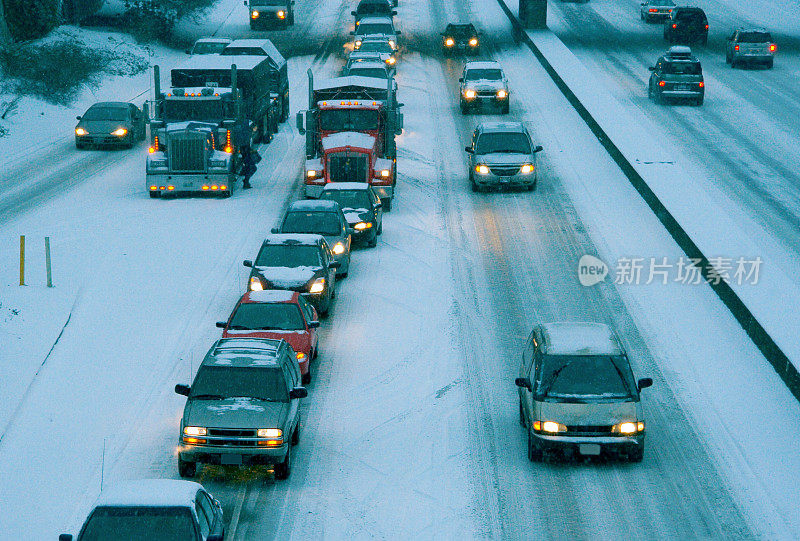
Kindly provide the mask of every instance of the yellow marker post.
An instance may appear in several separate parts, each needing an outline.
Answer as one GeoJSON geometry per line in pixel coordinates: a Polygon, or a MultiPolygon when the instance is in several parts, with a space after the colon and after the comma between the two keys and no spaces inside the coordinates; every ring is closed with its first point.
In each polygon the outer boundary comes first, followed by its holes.
{"type": "Polygon", "coordinates": [[[25,256],[25,236],[21,234],[20,239],[20,268],[19,277],[20,287],[25,285],[24,279],[25,273],[24,274],[25,256]]]}

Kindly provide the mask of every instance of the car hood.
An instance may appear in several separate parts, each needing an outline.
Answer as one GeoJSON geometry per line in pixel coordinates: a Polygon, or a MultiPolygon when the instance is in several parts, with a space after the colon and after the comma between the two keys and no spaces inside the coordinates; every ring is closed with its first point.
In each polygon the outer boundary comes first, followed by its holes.
{"type": "Polygon", "coordinates": [[[477,155],[476,158],[476,163],[481,164],[485,164],[490,166],[495,165],[499,166],[504,165],[521,165],[525,163],[533,163],[534,159],[534,156],[529,154],[515,153],[489,153],[491,154],[477,155]]]}
{"type": "Polygon", "coordinates": [[[506,85],[504,81],[498,80],[478,79],[480,80],[471,80],[464,83],[465,88],[471,89],[479,91],[496,90],[505,89],[506,85]]]}
{"type": "Polygon", "coordinates": [[[642,420],[637,415],[637,403],[632,401],[616,401],[612,402],[596,402],[580,403],[558,402],[538,402],[540,420],[550,420],[570,426],[591,425],[611,425],[626,421],[635,421],[642,420]]]}
{"type": "Polygon", "coordinates": [[[77,127],[81,127],[91,134],[110,134],[117,129],[121,127],[131,130],[131,123],[127,121],[82,120],[78,122],[77,127]]]}
{"type": "Polygon", "coordinates": [[[302,288],[319,275],[322,271],[321,267],[302,266],[294,267],[275,267],[257,266],[255,268],[260,275],[276,289],[291,289],[302,288]]]}
{"type": "Polygon", "coordinates": [[[288,413],[289,402],[267,402],[244,397],[238,397],[220,400],[189,400],[186,405],[184,416],[184,425],[224,428],[264,428],[281,427],[288,413]]]}
{"type": "Polygon", "coordinates": [[[346,220],[347,220],[348,224],[352,225],[362,221],[367,222],[372,221],[373,217],[372,213],[368,209],[362,208],[343,208],[342,210],[346,220]]]}

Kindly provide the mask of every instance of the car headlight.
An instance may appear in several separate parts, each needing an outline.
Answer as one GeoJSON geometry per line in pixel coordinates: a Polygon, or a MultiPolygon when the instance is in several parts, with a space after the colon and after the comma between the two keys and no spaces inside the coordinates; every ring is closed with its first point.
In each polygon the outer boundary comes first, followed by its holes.
{"type": "Polygon", "coordinates": [[[475,166],[475,171],[480,174],[483,175],[487,175],[491,172],[488,166],[483,164],[480,164],[475,166]]]}
{"type": "Polygon", "coordinates": [[[87,135],[88,133],[88,131],[81,127],[79,127],[75,129],[75,131],[76,135],[81,136],[87,135]]]}
{"type": "Polygon", "coordinates": [[[319,173],[318,171],[314,170],[308,170],[306,173],[307,178],[312,179],[317,177],[319,173]]]}
{"type": "Polygon", "coordinates": [[[626,435],[630,435],[638,433],[643,432],[645,428],[645,423],[641,421],[637,422],[632,421],[622,422],[613,426],[611,432],[626,435]]]}
{"type": "Polygon", "coordinates": [[[508,95],[507,91],[504,89],[499,89],[496,95],[498,99],[505,99],[508,95]]]}
{"type": "Polygon", "coordinates": [[[251,18],[253,19],[257,19],[260,15],[260,13],[256,10],[255,10],[251,12],[251,18]]]}
{"type": "Polygon", "coordinates": [[[478,45],[478,41],[477,38],[472,38],[471,40],[470,38],[469,45],[473,47],[474,47],[478,45]]]}
{"type": "Polygon", "coordinates": [[[359,222],[355,224],[354,229],[361,231],[368,229],[372,227],[372,223],[368,222],[359,222]]]}
{"type": "Polygon", "coordinates": [[[309,293],[315,294],[322,293],[325,287],[325,278],[317,278],[311,285],[309,289],[309,293]]]}
{"type": "Polygon", "coordinates": [[[354,47],[355,49],[359,49],[362,43],[362,41],[360,40],[356,40],[354,43],[354,47]]]}
{"type": "Polygon", "coordinates": [[[383,178],[389,178],[391,171],[386,169],[380,171],[380,176],[383,178]]]}
{"type": "Polygon", "coordinates": [[[189,436],[203,436],[207,435],[207,430],[205,427],[191,426],[185,426],[183,430],[184,435],[189,436]]]}
{"type": "Polygon", "coordinates": [[[249,290],[252,291],[260,291],[264,290],[263,284],[259,278],[255,276],[250,277],[249,286],[249,290]]]}
{"type": "Polygon", "coordinates": [[[338,242],[333,246],[332,250],[333,254],[338,255],[342,255],[345,251],[345,247],[343,243],[342,242],[338,242]]]}
{"type": "Polygon", "coordinates": [[[112,132],[113,135],[120,137],[125,136],[128,132],[128,130],[124,128],[119,128],[112,132]]]}
{"type": "Polygon", "coordinates": [[[445,45],[449,47],[450,47],[454,46],[455,42],[454,42],[453,38],[447,38],[445,41],[445,45]]]}
{"type": "Polygon", "coordinates": [[[533,172],[534,170],[534,165],[530,164],[523,164],[520,169],[520,173],[525,174],[529,174],[533,172]]]}
{"type": "Polygon", "coordinates": [[[277,13],[277,17],[280,19],[284,19],[286,15],[285,11],[281,10],[280,9],[277,13]]]}
{"type": "Polygon", "coordinates": [[[396,59],[392,56],[391,56],[386,59],[386,63],[390,65],[394,65],[396,63],[396,59]]]}
{"type": "Polygon", "coordinates": [[[534,430],[543,432],[552,433],[558,433],[567,431],[567,427],[563,424],[557,422],[549,421],[534,421],[534,430]]]}
{"type": "Polygon", "coordinates": [[[470,99],[472,99],[476,97],[476,91],[472,89],[466,89],[464,93],[465,98],[470,99]]]}
{"type": "Polygon", "coordinates": [[[393,40],[389,40],[388,43],[392,49],[396,49],[396,42],[393,40]]]}
{"type": "Polygon", "coordinates": [[[257,437],[266,438],[282,438],[282,430],[275,428],[262,428],[257,430],[257,437]]]}

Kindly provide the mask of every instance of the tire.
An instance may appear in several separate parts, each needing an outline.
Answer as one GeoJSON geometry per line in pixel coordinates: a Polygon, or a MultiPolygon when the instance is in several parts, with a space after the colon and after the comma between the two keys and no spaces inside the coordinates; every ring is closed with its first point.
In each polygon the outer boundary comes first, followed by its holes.
{"type": "Polygon", "coordinates": [[[298,424],[292,434],[291,443],[291,445],[295,446],[299,444],[300,440],[299,433],[299,421],[298,424]]]}
{"type": "Polygon", "coordinates": [[[307,373],[302,375],[301,378],[301,382],[305,385],[310,383],[312,378],[311,370],[310,365],[307,373]]]}
{"type": "Polygon", "coordinates": [[[702,105],[704,101],[704,97],[701,97],[696,99],[694,104],[697,106],[701,106],[702,105]]]}
{"type": "Polygon", "coordinates": [[[643,461],[644,451],[643,445],[638,447],[633,451],[628,452],[628,461],[635,463],[639,463],[643,461]]]}
{"type": "Polygon", "coordinates": [[[183,461],[179,454],[178,461],[178,471],[181,478],[194,478],[196,474],[196,462],[183,461]]]}
{"type": "Polygon", "coordinates": [[[501,113],[504,114],[509,114],[510,108],[510,103],[506,102],[502,107],[501,109],[501,113]]]}
{"type": "Polygon", "coordinates": [[[377,237],[378,233],[376,232],[375,236],[368,242],[368,247],[372,248],[376,247],[378,242],[378,238],[377,237]]]}
{"type": "Polygon", "coordinates": [[[766,68],[768,69],[772,69],[774,65],[774,59],[770,59],[766,64],[766,68]]]}
{"type": "Polygon", "coordinates": [[[274,475],[277,480],[286,480],[290,476],[291,470],[292,446],[290,445],[287,451],[284,461],[274,466],[274,475]]]}
{"type": "Polygon", "coordinates": [[[381,199],[383,210],[386,212],[390,212],[392,208],[392,198],[381,199]]]}
{"type": "Polygon", "coordinates": [[[520,399],[519,404],[519,422],[522,427],[525,427],[526,425],[523,408],[522,402],[520,399]]]}
{"type": "Polygon", "coordinates": [[[382,235],[382,220],[379,226],[378,225],[377,235],[382,235]]]}
{"type": "Polygon", "coordinates": [[[544,458],[544,454],[542,450],[535,445],[534,439],[529,430],[528,433],[528,457],[529,461],[534,462],[541,462],[544,458]]]}
{"type": "Polygon", "coordinates": [[[160,192],[154,191],[149,191],[149,194],[150,198],[160,198],[160,192]]]}
{"type": "Polygon", "coordinates": [[[731,62],[731,57],[730,53],[726,51],[726,55],[725,60],[726,64],[730,64],[731,62]]]}
{"type": "Polygon", "coordinates": [[[527,191],[531,192],[535,191],[537,186],[538,180],[535,180],[530,186],[526,187],[527,191]]]}
{"type": "Polygon", "coordinates": [[[289,116],[289,101],[288,94],[282,101],[282,107],[280,121],[282,123],[286,122],[289,116]]]}
{"type": "Polygon", "coordinates": [[[288,25],[294,25],[295,21],[295,18],[293,10],[292,11],[291,10],[287,19],[288,25]]]}
{"type": "Polygon", "coordinates": [[[736,69],[737,67],[737,63],[735,59],[733,58],[731,58],[730,64],[732,69],[736,69]]]}
{"type": "Polygon", "coordinates": [[[477,184],[472,178],[470,182],[472,192],[476,193],[480,192],[480,188],[477,184]]]}
{"type": "Polygon", "coordinates": [[[461,114],[463,115],[467,115],[469,112],[469,106],[466,104],[462,102],[460,105],[461,114]]]}

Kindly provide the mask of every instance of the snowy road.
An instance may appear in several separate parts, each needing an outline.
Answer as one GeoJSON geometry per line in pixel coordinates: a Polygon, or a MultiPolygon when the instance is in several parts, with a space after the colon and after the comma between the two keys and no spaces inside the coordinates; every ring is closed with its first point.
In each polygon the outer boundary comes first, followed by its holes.
{"type": "MultiPolygon", "coordinates": [[[[575,271],[581,254],[595,254],[609,262],[622,255],[679,257],[679,251],[527,51],[510,40],[510,27],[494,0],[401,0],[398,17],[406,46],[397,74],[406,127],[398,142],[398,195],[377,248],[356,250],[349,277],[340,284],[330,318],[323,323],[321,352],[305,404],[303,429],[290,480],[276,484],[257,472],[203,468],[199,480],[222,501],[233,539],[301,538],[533,538],[790,539],[800,536],[795,480],[800,474],[797,435],[780,429],[766,441],[750,432],[754,417],[765,426],[798,426],[800,408],[708,288],[677,285],[580,287],[575,271]],[[521,346],[535,321],[585,320],[609,322],[619,330],[639,377],[652,376],[656,385],[643,393],[649,436],[643,464],[532,464],[527,460],[513,383],[521,346]],[[543,147],[539,186],[534,193],[474,194],[468,190],[464,149],[477,122],[503,117],[459,115],[457,96],[461,60],[441,58],[438,34],[449,20],[472,20],[483,30],[485,51],[502,63],[512,88],[511,118],[524,120],[543,147]]],[[[11,213],[0,229],[5,244],[21,233],[53,236],[66,287],[80,291],[71,322],[0,445],[0,499],[3,503],[0,530],[18,539],[45,539],[79,523],[98,490],[104,442],[106,482],[139,477],[177,477],[175,445],[183,400],[171,391],[175,383],[185,383],[218,331],[212,324],[228,314],[245,282],[241,259],[250,258],[287,203],[298,196],[303,142],[289,122],[265,152],[252,190],[225,200],[150,201],[142,187],[142,152],[85,154],[107,165],[86,164],[85,176],[68,191],[52,190],[11,213]]],[[[305,106],[304,71],[311,64],[317,74],[335,75],[351,23],[349,2],[298,2],[297,29],[273,35],[291,59],[292,113],[305,106]]],[[[248,32],[241,13],[233,13],[217,33],[237,37],[248,32]]],[[[14,254],[2,252],[0,269],[13,268],[14,254]]]]}

